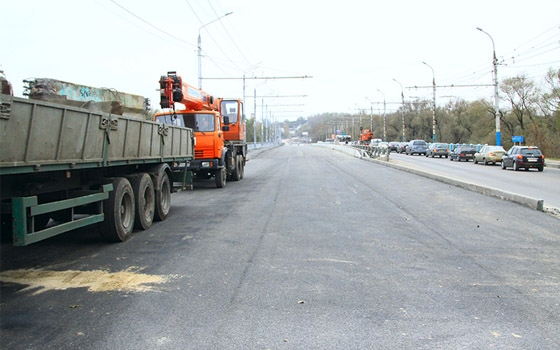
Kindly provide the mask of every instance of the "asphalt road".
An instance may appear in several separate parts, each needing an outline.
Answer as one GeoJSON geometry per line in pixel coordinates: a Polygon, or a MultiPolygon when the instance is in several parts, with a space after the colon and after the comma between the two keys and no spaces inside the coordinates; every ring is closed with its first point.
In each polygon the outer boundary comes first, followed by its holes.
{"type": "Polygon", "coordinates": [[[286,146],[251,155],[242,182],[229,182],[224,189],[215,189],[213,182],[197,183],[193,191],[173,194],[173,208],[167,220],[121,244],[106,244],[98,240],[95,230],[83,230],[21,248],[1,245],[0,298],[0,349],[475,349],[560,349],[560,228],[558,219],[545,213],[330,150],[313,146],[286,146]]]}
{"type": "Polygon", "coordinates": [[[499,189],[503,191],[515,192],[521,195],[543,200],[545,205],[551,207],[560,208],[560,168],[554,167],[546,167],[543,172],[538,172],[535,168],[528,171],[513,171],[511,167],[506,170],[502,170],[500,164],[483,166],[481,163],[475,165],[473,161],[465,162],[451,161],[445,158],[428,158],[424,156],[408,156],[404,154],[391,153],[390,158],[392,162],[425,170],[432,173],[454,178],[483,186],[499,189]]]}

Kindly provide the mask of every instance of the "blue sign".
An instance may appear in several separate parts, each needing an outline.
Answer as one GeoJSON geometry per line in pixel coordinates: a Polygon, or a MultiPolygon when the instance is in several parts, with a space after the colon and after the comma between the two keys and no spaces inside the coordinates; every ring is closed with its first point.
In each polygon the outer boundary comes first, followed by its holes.
{"type": "Polygon", "coordinates": [[[524,136],[512,136],[512,142],[517,143],[523,143],[524,141],[524,136]]]}

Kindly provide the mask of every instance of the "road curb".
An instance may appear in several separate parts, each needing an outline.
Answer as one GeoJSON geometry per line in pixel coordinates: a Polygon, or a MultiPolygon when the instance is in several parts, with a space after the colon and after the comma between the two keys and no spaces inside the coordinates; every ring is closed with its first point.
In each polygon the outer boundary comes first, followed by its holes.
{"type": "Polygon", "coordinates": [[[545,167],[556,168],[560,168],[560,161],[552,160],[546,160],[545,158],[545,167]]]}
{"type": "Polygon", "coordinates": [[[545,211],[544,200],[520,195],[513,193],[492,188],[471,183],[424,171],[385,161],[364,158],[365,160],[411,173],[458,187],[463,188],[489,196],[523,205],[532,209],[543,212],[545,211]]]}

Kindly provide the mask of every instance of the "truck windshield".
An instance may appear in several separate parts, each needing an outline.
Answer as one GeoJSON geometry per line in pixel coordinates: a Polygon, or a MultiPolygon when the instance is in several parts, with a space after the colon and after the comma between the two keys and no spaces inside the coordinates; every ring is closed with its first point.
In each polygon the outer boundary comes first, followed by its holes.
{"type": "Polygon", "coordinates": [[[206,132],[210,132],[215,131],[213,114],[180,114],[174,115],[168,114],[170,115],[161,115],[156,118],[156,121],[160,123],[185,127],[193,129],[195,131],[206,132]]]}
{"type": "Polygon", "coordinates": [[[168,114],[164,115],[161,115],[156,117],[156,121],[159,123],[163,123],[163,124],[180,126],[184,127],[184,121],[181,115],[175,115],[168,114]]]}
{"type": "Polygon", "coordinates": [[[214,119],[212,114],[195,114],[193,115],[185,116],[185,121],[194,122],[193,125],[188,125],[191,123],[186,123],[188,127],[194,128],[194,131],[206,132],[211,132],[215,130],[214,125],[214,119]]]}
{"type": "Polygon", "coordinates": [[[238,112],[239,102],[235,100],[223,100],[220,107],[222,115],[227,116],[228,116],[229,120],[229,123],[233,124],[237,122],[238,120],[238,112]]]}

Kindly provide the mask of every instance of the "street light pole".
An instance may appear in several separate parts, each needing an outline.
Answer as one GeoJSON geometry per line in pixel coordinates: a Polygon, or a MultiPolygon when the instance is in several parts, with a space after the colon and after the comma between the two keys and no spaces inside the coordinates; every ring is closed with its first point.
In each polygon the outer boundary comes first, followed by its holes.
{"type": "Polygon", "coordinates": [[[377,89],[377,91],[381,93],[383,96],[384,113],[383,114],[383,141],[387,142],[387,136],[386,117],[386,101],[384,93],[381,90],[377,89]]]}
{"type": "Polygon", "coordinates": [[[400,85],[401,89],[402,110],[401,112],[402,116],[402,142],[404,142],[406,141],[406,137],[405,130],[406,129],[405,118],[404,108],[405,108],[404,96],[403,87],[401,83],[395,79],[393,77],[393,81],[397,82],[400,85]]]}
{"type": "Polygon", "coordinates": [[[436,90],[435,73],[433,69],[430,65],[425,62],[421,62],[424,64],[429,67],[432,71],[433,75],[433,110],[432,131],[432,142],[435,143],[436,141],[436,90]]]}
{"type": "Polygon", "coordinates": [[[202,82],[201,61],[202,54],[201,45],[201,30],[205,27],[223,18],[224,17],[229,15],[233,13],[234,12],[229,12],[211,21],[200,27],[199,26],[198,35],[198,42],[197,40],[198,48],[198,85],[199,89],[202,89],[202,82]]]}
{"type": "Polygon", "coordinates": [[[496,145],[500,146],[501,144],[500,116],[499,113],[499,104],[498,81],[498,75],[497,70],[498,62],[496,54],[494,41],[491,35],[480,28],[478,26],[476,29],[486,34],[491,40],[493,48],[493,58],[494,78],[493,76],[494,84],[494,108],[496,128],[496,145]]]}

